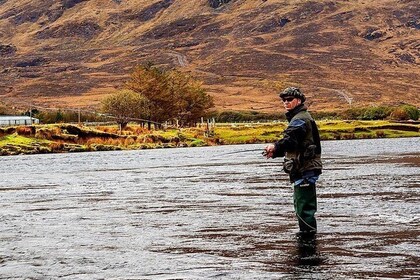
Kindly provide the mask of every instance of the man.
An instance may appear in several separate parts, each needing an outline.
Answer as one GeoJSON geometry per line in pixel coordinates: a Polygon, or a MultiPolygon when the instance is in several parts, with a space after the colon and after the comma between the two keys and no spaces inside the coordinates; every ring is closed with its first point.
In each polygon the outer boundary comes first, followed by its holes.
{"type": "Polygon", "coordinates": [[[289,174],[290,180],[294,189],[294,207],[300,228],[299,236],[315,235],[317,228],[315,214],[317,208],[315,184],[322,171],[320,138],[316,123],[308,112],[304,103],[306,99],[304,94],[297,87],[289,87],[279,94],[287,111],[286,116],[289,124],[284,133],[283,138],[273,144],[266,145],[265,154],[267,158],[285,157],[283,165],[284,171],[289,174]]]}

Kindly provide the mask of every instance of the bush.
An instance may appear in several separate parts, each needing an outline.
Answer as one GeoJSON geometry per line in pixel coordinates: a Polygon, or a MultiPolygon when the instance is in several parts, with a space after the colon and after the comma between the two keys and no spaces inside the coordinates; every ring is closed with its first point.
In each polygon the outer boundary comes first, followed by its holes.
{"type": "Polygon", "coordinates": [[[395,109],[394,109],[391,114],[390,117],[392,120],[408,120],[409,118],[408,114],[403,108],[399,107],[395,109]]]}
{"type": "Polygon", "coordinates": [[[199,139],[195,139],[195,140],[191,142],[189,146],[192,147],[199,147],[206,146],[206,144],[203,140],[199,139]]]}
{"type": "Polygon", "coordinates": [[[404,105],[403,107],[406,111],[408,114],[410,119],[413,120],[418,120],[420,116],[420,112],[417,108],[417,107],[409,105],[404,105]]]}
{"type": "Polygon", "coordinates": [[[18,135],[26,135],[24,136],[34,135],[36,131],[35,127],[33,126],[20,126],[16,128],[16,131],[18,135]]]}
{"type": "Polygon", "coordinates": [[[254,111],[225,111],[221,112],[217,112],[212,115],[218,123],[237,122],[253,122],[260,121],[265,122],[263,121],[278,120],[284,120],[285,118],[284,113],[272,113],[272,114],[254,111]]]}
{"type": "Polygon", "coordinates": [[[364,113],[365,109],[355,107],[357,108],[351,108],[340,113],[340,117],[343,119],[352,120],[361,119],[361,117],[364,113]]]}
{"type": "Polygon", "coordinates": [[[379,130],[374,133],[376,133],[376,137],[379,138],[384,138],[386,135],[385,131],[381,130],[379,130]]]}
{"type": "Polygon", "coordinates": [[[403,105],[396,108],[391,112],[390,117],[391,119],[396,120],[418,120],[420,114],[418,109],[414,106],[410,105],[403,105]]]}
{"type": "Polygon", "coordinates": [[[356,120],[356,119],[363,120],[382,120],[388,118],[393,110],[393,108],[388,106],[373,106],[365,108],[361,107],[356,107],[346,110],[339,114],[337,115],[343,119],[356,120]]]}
{"type": "Polygon", "coordinates": [[[390,115],[392,109],[388,107],[380,106],[376,107],[370,107],[365,110],[361,117],[362,120],[382,120],[386,118],[390,115]]]}
{"type": "MultiPolygon", "coordinates": [[[[73,109],[63,110],[59,109],[56,111],[36,111],[36,113],[34,108],[32,116],[38,118],[40,122],[45,124],[56,123],[67,123],[72,122],[76,123],[79,119],[79,114],[77,110],[73,109]]],[[[98,115],[94,112],[84,112],[80,114],[80,118],[81,122],[96,121],[104,121],[107,119],[102,116],[98,115]]]]}
{"type": "Polygon", "coordinates": [[[338,112],[328,111],[321,111],[317,112],[313,111],[315,112],[311,112],[311,116],[312,115],[314,119],[336,119],[340,117],[340,114],[338,112]]]}

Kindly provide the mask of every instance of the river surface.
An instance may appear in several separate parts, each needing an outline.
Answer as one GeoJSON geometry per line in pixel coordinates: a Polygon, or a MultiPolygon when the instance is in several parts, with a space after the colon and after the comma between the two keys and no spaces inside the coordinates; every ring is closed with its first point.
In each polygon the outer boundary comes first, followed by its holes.
{"type": "Polygon", "coordinates": [[[296,238],[297,222],[293,211],[292,190],[285,175],[281,171],[281,159],[265,159],[258,151],[240,152],[265,147],[261,145],[246,145],[150,150],[39,155],[0,157],[0,279],[384,279],[420,279],[420,245],[420,138],[405,138],[322,142],[324,171],[318,182],[318,233],[312,247],[305,248],[296,238]]]}

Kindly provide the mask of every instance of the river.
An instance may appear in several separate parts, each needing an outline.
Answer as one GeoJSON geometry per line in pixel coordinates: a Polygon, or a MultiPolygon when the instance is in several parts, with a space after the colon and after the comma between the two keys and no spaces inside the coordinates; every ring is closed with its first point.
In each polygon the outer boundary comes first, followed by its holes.
{"type": "Polygon", "coordinates": [[[281,159],[266,159],[258,152],[247,151],[264,145],[247,145],[106,152],[9,156],[0,158],[0,279],[337,279],[420,278],[420,209],[419,205],[420,169],[420,138],[322,141],[324,170],[318,182],[318,233],[312,250],[304,249],[296,239],[297,222],[293,212],[292,191],[285,174],[281,172],[281,159]]]}

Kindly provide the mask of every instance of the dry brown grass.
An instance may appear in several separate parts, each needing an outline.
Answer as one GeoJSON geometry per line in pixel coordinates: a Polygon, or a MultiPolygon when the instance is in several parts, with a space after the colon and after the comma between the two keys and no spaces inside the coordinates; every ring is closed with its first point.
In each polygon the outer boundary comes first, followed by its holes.
{"type": "Polygon", "coordinates": [[[35,127],[29,126],[18,126],[16,129],[16,133],[20,135],[29,136],[35,134],[35,127]]]}

